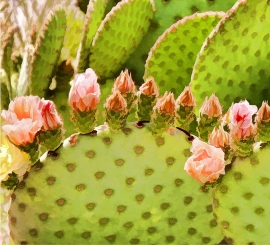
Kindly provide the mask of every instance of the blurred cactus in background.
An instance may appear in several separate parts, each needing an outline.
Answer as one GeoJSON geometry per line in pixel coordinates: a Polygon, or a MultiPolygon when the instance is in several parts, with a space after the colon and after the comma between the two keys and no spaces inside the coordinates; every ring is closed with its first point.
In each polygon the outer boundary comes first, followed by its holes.
{"type": "Polygon", "coordinates": [[[10,224],[2,227],[2,244],[10,244],[9,227],[15,244],[157,244],[217,244],[221,242],[232,244],[263,244],[269,240],[269,183],[268,164],[270,133],[269,129],[270,65],[270,4],[268,0],[190,0],[127,0],[9,1],[5,0],[0,3],[1,45],[0,62],[2,134],[1,141],[1,219],[10,224]]]}

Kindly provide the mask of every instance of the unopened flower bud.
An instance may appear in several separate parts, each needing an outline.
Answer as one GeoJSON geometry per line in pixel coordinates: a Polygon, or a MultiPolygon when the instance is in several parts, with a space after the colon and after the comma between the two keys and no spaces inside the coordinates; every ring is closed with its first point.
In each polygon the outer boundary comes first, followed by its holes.
{"type": "Polygon", "coordinates": [[[192,105],[192,107],[196,106],[195,100],[193,95],[189,86],[186,86],[184,90],[179,96],[176,101],[176,103],[183,106],[187,106],[191,107],[192,105]]]}
{"type": "Polygon", "coordinates": [[[256,121],[258,133],[258,136],[259,140],[265,143],[268,142],[270,142],[270,106],[266,103],[268,102],[263,102],[262,105],[257,113],[256,121]]]}
{"type": "Polygon", "coordinates": [[[156,104],[153,109],[158,111],[158,113],[172,116],[173,118],[175,114],[175,102],[173,93],[169,92],[171,93],[166,92],[163,97],[162,97],[158,99],[156,104]]]}
{"type": "Polygon", "coordinates": [[[230,137],[229,133],[224,130],[222,126],[220,126],[217,128],[216,126],[210,135],[209,136],[208,143],[218,148],[220,148],[225,149],[228,145],[229,147],[230,141],[230,137]]]}
{"type": "Polygon", "coordinates": [[[206,98],[202,106],[201,105],[200,113],[208,116],[208,118],[216,117],[220,117],[222,114],[222,108],[218,98],[218,97],[214,95],[216,94],[212,94],[208,100],[208,97],[206,97],[206,98]]]}
{"type": "Polygon", "coordinates": [[[132,81],[131,73],[130,75],[127,69],[123,72],[122,70],[120,74],[116,79],[114,85],[114,90],[119,90],[121,94],[131,93],[135,92],[135,84],[133,80],[132,81]]]}
{"type": "Polygon", "coordinates": [[[109,111],[114,111],[118,112],[125,111],[127,106],[127,103],[123,96],[121,95],[119,91],[115,90],[112,95],[110,95],[106,101],[105,106],[105,108],[109,111]]]}
{"type": "Polygon", "coordinates": [[[151,77],[147,79],[145,83],[144,83],[140,86],[138,94],[142,94],[147,96],[150,97],[154,96],[157,97],[159,96],[159,93],[158,88],[155,82],[153,77],[151,77]]]}
{"type": "Polygon", "coordinates": [[[259,122],[270,122],[270,107],[267,102],[264,101],[262,104],[262,105],[259,110],[258,109],[256,121],[259,122]]]}

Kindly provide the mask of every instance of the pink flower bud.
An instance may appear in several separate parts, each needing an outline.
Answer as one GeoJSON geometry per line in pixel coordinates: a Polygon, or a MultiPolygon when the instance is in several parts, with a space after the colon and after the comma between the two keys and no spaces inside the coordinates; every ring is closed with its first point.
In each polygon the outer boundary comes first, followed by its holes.
{"type": "Polygon", "coordinates": [[[90,69],[87,69],[85,73],[79,74],[76,75],[73,83],[70,90],[68,102],[71,107],[75,110],[83,112],[86,112],[90,110],[95,110],[100,100],[100,87],[97,81],[97,76],[93,69],[89,68],[90,69]]]}
{"type": "Polygon", "coordinates": [[[39,97],[35,96],[21,96],[16,98],[10,102],[8,110],[2,110],[1,116],[5,119],[6,123],[2,128],[7,135],[11,142],[17,145],[26,145],[33,142],[36,134],[41,128],[43,124],[42,111],[42,107],[43,105],[39,97]]]}
{"type": "Polygon", "coordinates": [[[119,90],[121,94],[131,93],[135,92],[135,84],[133,80],[132,79],[131,74],[129,74],[127,69],[123,72],[122,70],[120,74],[116,79],[114,85],[114,90],[119,90]]]}
{"type": "Polygon", "coordinates": [[[177,104],[184,106],[196,106],[195,100],[193,95],[189,86],[186,86],[184,90],[179,96],[176,101],[177,104]]]}
{"type": "Polygon", "coordinates": [[[158,111],[161,114],[165,114],[173,116],[175,115],[175,102],[173,93],[171,93],[165,92],[164,96],[158,99],[157,103],[156,104],[153,109],[158,111]]]}
{"type": "Polygon", "coordinates": [[[220,117],[222,114],[222,108],[219,101],[218,97],[216,97],[213,93],[208,100],[208,97],[206,97],[206,98],[202,106],[201,105],[200,113],[208,116],[208,118],[216,117],[220,117]]]}
{"type": "Polygon", "coordinates": [[[231,110],[231,117],[230,132],[234,138],[246,138],[247,136],[247,132],[249,135],[252,134],[253,127],[251,127],[252,125],[252,116],[258,111],[257,106],[253,105],[249,105],[248,101],[246,99],[244,102],[236,103],[232,105],[231,110]]]}
{"type": "Polygon", "coordinates": [[[203,183],[208,182],[212,182],[219,178],[220,174],[225,174],[225,169],[224,152],[219,148],[217,148],[195,138],[192,143],[191,151],[193,155],[187,159],[184,168],[187,172],[190,175],[198,181],[198,182],[203,183]]]}
{"type": "Polygon", "coordinates": [[[229,133],[224,130],[222,126],[218,127],[220,128],[216,128],[216,126],[210,135],[208,141],[209,144],[218,148],[223,148],[223,149],[228,146],[229,146],[230,142],[230,137],[229,133]]]}
{"type": "Polygon", "coordinates": [[[52,101],[43,99],[41,100],[43,103],[42,113],[43,121],[43,129],[46,131],[55,129],[60,128],[63,124],[63,122],[58,113],[56,109],[55,105],[52,101]]]}
{"type": "Polygon", "coordinates": [[[259,122],[270,122],[270,106],[267,104],[268,103],[264,101],[262,104],[262,105],[258,111],[256,121],[259,122]]]}
{"type": "Polygon", "coordinates": [[[141,85],[139,89],[139,93],[142,94],[147,95],[145,96],[151,97],[153,96],[158,97],[159,95],[159,93],[158,88],[155,82],[153,77],[151,77],[147,79],[146,82],[141,85]]]}
{"type": "Polygon", "coordinates": [[[114,93],[108,97],[104,106],[108,111],[114,111],[119,112],[126,111],[127,109],[127,103],[123,96],[121,95],[119,91],[116,90],[112,92],[114,93]]]}

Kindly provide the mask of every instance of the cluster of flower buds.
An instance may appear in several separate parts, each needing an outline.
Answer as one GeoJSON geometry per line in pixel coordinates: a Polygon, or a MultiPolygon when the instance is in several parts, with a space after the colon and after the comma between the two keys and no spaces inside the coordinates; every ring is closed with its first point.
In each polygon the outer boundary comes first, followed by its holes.
{"type": "Polygon", "coordinates": [[[262,141],[264,143],[270,142],[270,107],[267,102],[263,102],[261,107],[260,108],[257,113],[256,122],[257,129],[258,135],[258,140],[262,141]]]}
{"type": "Polygon", "coordinates": [[[24,96],[16,97],[9,105],[8,110],[3,110],[1,114],[6,123],[1,127],[11,142],[25,152],[29,153],[32,163],[34,163],[38,160],[40,152],[39,147],[40,144],[44,146],[49,150],[54,150],[61,144],[63,137],[63,132],[62,130],[63,122],[56,110],[54,102],[38,98],[40,97],[29,95],[31,96],[24,96]]]}
{"type": "Polygon", "coordinates": [[[71,107],[71,121],[74,123],[76,130],[83,134],[87,134],[94,130],[97,120],[97,106],[100,100],[100,87],[97,81],[98,78],[95,72],[90,67],[84,72],[86,73],[76,74],[71,87],[69,94],[68,102],[71,107]]]}

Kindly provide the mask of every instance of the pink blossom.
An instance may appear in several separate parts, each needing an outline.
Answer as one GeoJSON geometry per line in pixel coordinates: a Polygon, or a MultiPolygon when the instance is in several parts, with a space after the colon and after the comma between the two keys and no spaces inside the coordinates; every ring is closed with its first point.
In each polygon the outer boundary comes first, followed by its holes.
{"type": "Polygon", "coordinates": [[[8,110],[2,110],[1,116],[5,119],[6,123],[2,128],[7,135],[11,142],[17,145],[26,145],[33,142],[36,134],[41,128],[43,124],[42,113],[42,103],[39,97],[35,96],[21,96],[16,98],[10,102],[8,110]]]}
{"type": "Polygon", "coordinates": [[[187,172],[190,175],[198,181],[198,182],[203,183],[208,182],[206,181],[212,182],[219,178],[220,174],[225,174],[225,169],[224,152],[219,148],[217,148],[195,138],[192,143],[191,151],[193,155],[187,159],[184,168],[187,172]]]}
{"type": "Polygon", "coordinates": [[[231,118],[231,122],[230,127],[232,136],[233,135],[239,135],[236,137],[240,138],[244,138],[249,128],[249,132],[252,125],[252,116],[256,113],[258,109],[257,106],[253,105],[249,105],[249,103],[246,99],[244,102],[237,103],[232,105],[231,110],[230,116],[231,118]]]}
{"type": "Polygon", "coordinates": [[[63,124],[62,120],[57,111],[55,105],[52,101],[42,99],[43,105],[42,111],[43,123],[43,129],[46,131],[56,129],[62,126],[63,124]]]}
{"type": "Polygon", "coordinates": [[[97,81],[97,76],[93,69],[89,68],[90,69],[87,69],[85,73],[79,74],[76,75],[72,86],[69,93],[69,97],[68,102],[71,107],[75,110],[83,112],[86,112],[90,110],[95,110],[100,100],[100,87],[97,81]]]}

